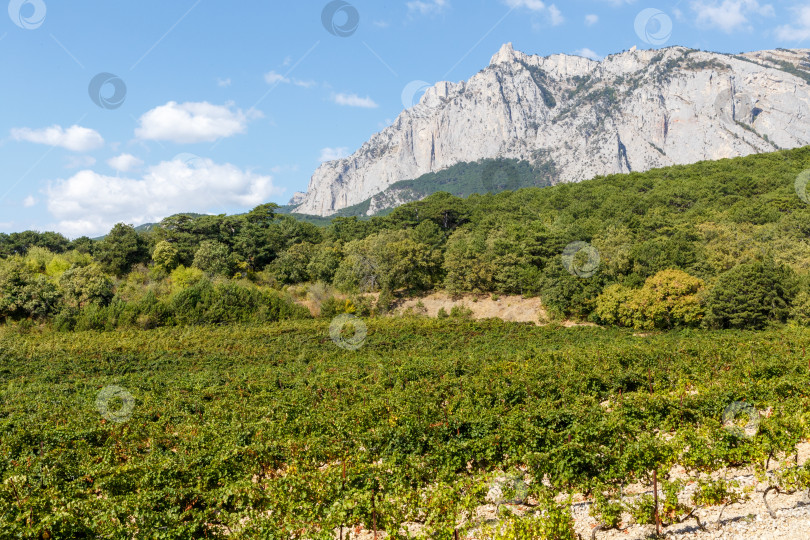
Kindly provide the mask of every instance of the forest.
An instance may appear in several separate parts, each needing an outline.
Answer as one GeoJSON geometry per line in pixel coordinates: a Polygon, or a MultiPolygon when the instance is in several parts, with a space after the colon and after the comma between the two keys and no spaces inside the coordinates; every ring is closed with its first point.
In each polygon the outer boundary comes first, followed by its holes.
{"type": "MultiPolygon", "coordinates": [[[[806,190],[810,166],[810,148],[798,149],[599,178],[585,182],[456,197],[443,191],[372,218],[336,217],[323,227],[281,213],[275,204],[266,204],[240,215],[174,215],[143,231],[118,223],[102,240],[68,239],[57,233],[26,232],[0,235],[0,319],[26,328],[43,323],[61,331],[279,320],[312,316],[297,300],[309,299],[315,314],[327,317],[343,312],[371,315],[385,315],[399,299],[441,289],[454,294],[514,294],[540,297],[552,320],[572,319],[639,329],[662,329],[684,327],[759,329],[779,323],[810,324],[810,210],[806,190]]],[[[478,164],[481,174],[507,174],[497,169],[511,163],[478,164]]],[[[464,169],[465,179],[473,175],[469,166],[464,169]]]]}

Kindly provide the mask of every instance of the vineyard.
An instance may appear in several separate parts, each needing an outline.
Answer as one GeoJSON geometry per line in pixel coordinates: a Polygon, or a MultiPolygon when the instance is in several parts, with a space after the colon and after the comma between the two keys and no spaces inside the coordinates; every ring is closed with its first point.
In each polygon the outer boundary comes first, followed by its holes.
{"type": "MultiPolygon", "coordinates": [[[[731,465],[754,464],[764,470],[770,461],[792,461],[797,443],[810,434],[808,328],[786,327],[757,332],[689,330],[635,336],[631,330],[592,327],[569,329],[454,318],[370,318],[367,337],[352,347],[330,337],[329,320],[284,321],[272,324],[62,333],[4,328],[0,341],[0,538],[238,538],[303,539],[350,538],[350,526],[386,533],[388,538],[460,539],[493,526],[476,519],[474,512],[498,478],[508,478],[503,497],[532,501],[533,510],[523,517],[508,516],[490,538],[575,538],[568,509],[558,496],[577,492],[589,495],[602,530],[616,526],[618,496],[626,484],[655,477],[667,494],[657,515],[650,501],[642,498],[633,510],[636,521],[669,523],[689,518],[694,509],[677,504],[678,483],[667,478],[672,464],[679,463],[694,477],[731,465]]],[[[695,502],[732,502],[736,496],[724,483],[703,478],[695,502]]],[[[810,470],[796,467],[774,481],[774,490],[807,489],[810,470]]]]}

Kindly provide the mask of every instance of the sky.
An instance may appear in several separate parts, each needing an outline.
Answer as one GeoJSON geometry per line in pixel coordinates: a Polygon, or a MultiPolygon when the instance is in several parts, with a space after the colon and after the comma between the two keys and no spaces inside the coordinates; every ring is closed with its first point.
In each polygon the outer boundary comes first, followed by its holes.
{"type": "Polygon", "coordinates": [[[300,0],[296,1],[144,0],[133,2],[90,0],[10,0],[7,18],[0,9],[0,64],[5,74],[0,80],[0,232],[56,230],[70,237],[103,235],[117,222],[140,225],[180,212],[239,213],[267,202],[286,204],[295,191],[305,191],[312,174],[321,162],[350,155],[376,132],[391,124],[402,110],[415,104],[428,86],[444,80],[464,81],[482,69],[505,42],[530,55],[577,54],[597,59],[635,46],[646,49],[676,45],[727,53],[777,48],[810,48],[810,0],[557,0],[300,0]]]}

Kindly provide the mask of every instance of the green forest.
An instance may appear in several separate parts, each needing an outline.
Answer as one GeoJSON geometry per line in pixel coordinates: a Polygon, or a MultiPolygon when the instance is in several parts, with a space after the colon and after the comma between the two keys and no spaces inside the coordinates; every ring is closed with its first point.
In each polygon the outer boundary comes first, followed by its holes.
{"type": "MultiPolygon", "coordinates": [[[[457,197],[442,191],[373,218],[336,217],[323,227],[281,213],[275,204],[262,205],[243,215],[174,215],[143,231],[120,223],[98,242],[85,237],[70,241],[57,233],[26,232],[0,235],[0,319],[26,327],[44,323],[60,330],[86,330],[308,318],[311,313],[295,301],[307,296],[316,306],[314,312],[328,317],[343,312],[371,315],[386,314],[397,299],[439,289],[454,293],[539,295],[554,320],[571,319],[642,329],[687,327],[757,329],[780,323],[810,323],[810,209],[805,188],[810,161],[810,148],[793,150],[601,178],[579,183],[457,197]]],[[[508,162],[478,163],[459,168],[468,184],[477,172],[498,186],[516,166],[508,162]]],[[[531,171],[543,176],[543,169],[521,168],[521,178],[531,171]]]]}

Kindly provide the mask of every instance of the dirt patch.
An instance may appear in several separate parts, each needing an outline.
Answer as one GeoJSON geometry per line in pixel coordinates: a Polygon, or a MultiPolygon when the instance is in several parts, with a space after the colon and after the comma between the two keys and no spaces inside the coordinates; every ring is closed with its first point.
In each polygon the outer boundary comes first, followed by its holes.
{"type": "MultiPolygon", "coordinates": [[[[526,298],[519,296],[464,295],[458,297],[454,297],[444,292],[437,292],[420,297],[398,300],[395,305],[395,314],[410,312],[436,318],[442,308],[449,314],[453,307],[468,309],[472,312],[472,319],[496,318],[512,322],[530,322],[540,326],[548,323],[549,317],[543,306],[540,298],[526,298]]],[[[591,323],[580,323],[572,321],[564,321],[563,326],[569,327],[582,325],[595,326],[591,323]]]]}

